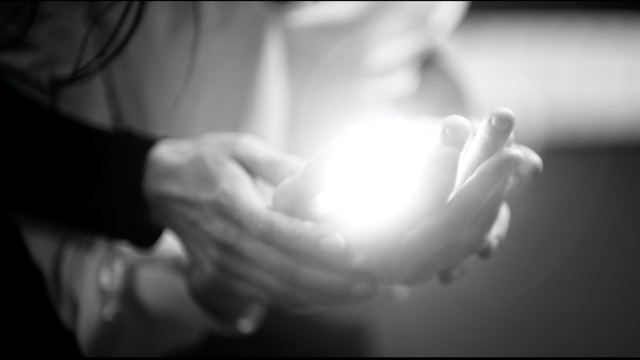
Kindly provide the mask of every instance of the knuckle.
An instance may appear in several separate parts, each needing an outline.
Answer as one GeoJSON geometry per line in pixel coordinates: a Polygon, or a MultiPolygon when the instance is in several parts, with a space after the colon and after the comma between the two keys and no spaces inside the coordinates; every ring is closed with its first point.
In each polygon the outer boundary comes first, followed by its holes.
{"type": "Polygon", "coordinates": [[[233,133],[233,139],[231,143],[231,152],[234,154],[241,155],[247,152],[247,149],[251,149],[255,147],[258,142],[260,141],[258,137],[252,134],[244,133],[233,133]]]}

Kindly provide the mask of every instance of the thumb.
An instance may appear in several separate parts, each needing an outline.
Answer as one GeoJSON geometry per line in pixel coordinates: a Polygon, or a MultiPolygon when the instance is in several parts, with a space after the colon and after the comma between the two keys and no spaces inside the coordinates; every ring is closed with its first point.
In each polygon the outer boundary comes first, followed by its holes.
{"type": "Polygon", "coordinates": [[[309,220],[314,220],[318,215],[315,210],[315,199],[318,194],[324,190],[324,178],[328,165],[336,144],[332,142],[317,153],[302,169],[282,182],[276,189],[273,196],[274,209],[290,215],[309,220]]]}
{"type": "Polygon", "coordinates": [[[239,139],[236,147],[233,152],[232,157],[246,169],[251,175],[259,177],[265,180],[272,185],[277,185],[285,179],[299,171],[303,166],[304,160],[298,157],[279,150],[273,147],[257,137],[250,135],[245,135],[239,139]]]}

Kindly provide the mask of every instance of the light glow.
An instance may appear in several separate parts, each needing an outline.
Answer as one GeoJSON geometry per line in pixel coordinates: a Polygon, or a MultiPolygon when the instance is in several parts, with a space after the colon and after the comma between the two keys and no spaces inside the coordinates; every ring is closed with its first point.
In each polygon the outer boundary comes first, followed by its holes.
{"type": "Polygon", "coordinates": [[[420,184],[422,163],[427,155],[434,149],[437,139],[437,125],[426,122],[392,121],[378,121],[352,129],[343,136],[335,140],[334,146],[327,167],[324,191],[316,197],[317,208],[319,212],[350,224],[374,224],[385,219],[392,213],[402,208],[409,202],[420,184]]]}

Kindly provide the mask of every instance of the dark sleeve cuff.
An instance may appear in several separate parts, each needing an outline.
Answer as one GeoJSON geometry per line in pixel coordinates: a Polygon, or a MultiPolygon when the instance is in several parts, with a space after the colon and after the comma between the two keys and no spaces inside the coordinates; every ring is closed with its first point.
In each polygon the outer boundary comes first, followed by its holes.
{"type": "Polygon", "coordinates": [[[161,234],[162,228],[154,223],[151,218],[147,202],[142,190],[145,166],[148,153],[157,140],[129,132],[117,132],[113,134],[115,144],[112,148],[113,155],[109,155],[105,162],[108,166],[103,169],[103,178],[105,182],[101,186],[107,193],[97,197],[103,197],[102,201],[109,203],[109,199],[114,200],[112,222],[108,227],[121,237],[140,247],[148,247],[153,245],[161,234]]]}
{"type": "Polygon", "coordinates": [[[96,128],[71,117],[57,113],[15,91],[0,80],[0,102],[3,114],[3,131],[0,137],[0,150],[5,160],[3,166],[5,170],[2,180],[0,205],[7,210],[43,218],[86,230],[93,231],[128,240],[136,245],[144,247],[154,244],[163,229],[151,221],[142,190],[142,184],[147,154],[158,139],[128,132],[113,132],[96,128]]]}

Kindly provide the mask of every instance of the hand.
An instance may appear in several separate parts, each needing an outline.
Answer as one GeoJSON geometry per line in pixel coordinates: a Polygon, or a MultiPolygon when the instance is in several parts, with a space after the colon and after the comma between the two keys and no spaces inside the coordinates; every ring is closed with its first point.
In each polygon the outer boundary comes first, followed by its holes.
{"type": "MultiPolygon", "coordinates": [[[[496,202],[499,210],[502,202],[503,185],[524,161],[522,152],[510,148],[506,148],[501,150],[482,164],[473,176],[440,210],[425,219],[414,229],[406,241],[410,244],[410,256],[416,259],[412,262],[421,264],[412,268],[408,268],[401,282],[410,284],[427,281],[440,272],[442,280],[446,281],[448,272],[441,273],[441,271],[456,267],[464,261],[482,250],[486,242],[487,222],[490,228],[497,213],[492,206],[487,205],[496,202]]],[[[501,220],[500,226],[505,226],[503,217],[501,220]]]]}
{"type": "MultiPolygon", "coordinates": [[[[487,259],[496,251],[500,243],[506,239],[510,221],[510,209],[505,200],[508,194],[520,191],[527,182],[542,172],[542,160],[534,151],[525,146],[514,143],[513,129],[515,125],[515,114],[508,108],[497,108],[488,113],[480,124],[477,132],[471,140],[462,155],[457,182],[459,188],[477,168],[488,158],[506,146],[520,151],[523,155],[523,161],[509,180],[502,182],[486,202],[482,209],[475,217],[468,227],[464,235],[466,244],[480,244],[479,258],[487,259]]],[[[467,260],[460,257],[459,263],[453,267],[440,272],[439,277],[442,283],[449,283],[459,278],[464,272],[463,262],[467,260]]]]}
{"type": "Polygon", "coordinates": [[[487,202],[498,189],[500,184],[510,177],[522,161],[522,154],[512,149],[503,149],[480,167],[476,173],[456,194],[450,201],[444,199],[439,206],[434,206],[422,215],[422,220],[410,227],[387,228],[388,232],[379,230],[373,231],[366,229],[349,229],[343,232],[349,242],[366,242],[377,238],[376,242],[390,244],[385,248],[368,255],[362,265],[375,273],[377,278],[385,282],[411,284],[425,282],[441,271],[455,266],[479,251],[484,242],[473,236],[477,230],[474,226],[474,221],[487,202]]]}
{"type": "MultiPolygon", "coordinates": [[[[373,223],[366,219],[361,223],[346,223],[334,220],[333,214],[320,213],[315,206],[317,195],[324,190],[323,176],[326,171],[332,150],[330,146],[314,157],[302,171],[282,183],[276,190],[274,197],[274,206],[279,210],[292,215],[327,223],[344,234],[356,257],[356,266],[364,270],[373,272],[379,280],[395,281],[399,272],[397,268],[408,264],[405,260],[404,250],[409,250],[401,238],[427,214],[439,209],[447,200],[454,187],[460,152],[470,132],[470,126],[465,118],[453,116],[444,120],[437,149],[426,156],[420,166],[420,182],[419,193],[414,195],[413,200],[399,209],[387,209],[390,215],[373,223]]],[[[384,176],[384,171],[388,171],[385,165],[392,165],[383,163],[379,174],[371,174],[370,176],[384,176]]],[[[380,139],[382,147],[390,143],[380,139]]],[[[379,189],[384,192],[391,189],[379,189]]],[[[375,198],[377,194],[370,194],[375,198]]]]}
{"type": "MultiPolygon", "coordinates": [[[[511,110],[504,108],[496,108],[486,115],[474,136],[470,139],[461,156],[456,183],[456,193],[444,207],[439,221],[443,223],[458,223],[448,230],[427,221],[412,235],[418,238],[422,237],[426,243],[416,252],[424,251],[422,267],[417,267],[413,274],[407,277],[409,283],[426,281],[437,272],[442,283],[449,283],[460,277],[464,272],[464,262],[477,253],[482,258],[488,258],[495,252],[499,244],[506,238],[510,217],[510,209],[505,200],[507,195],[515,189],[522,187],[526,181],[540,174],[542,170],[542,159],[529,147],[513,144],[513,129],[515,125],[515,116],[511,110]],[[512,151],[522,160],[512,175],[506,176],[504,165],[498,165],[496,157],[504,156],[505,151],[512,151]],[[463,204],[458,208],[463,211],[451,210],[456,202],[463,204]],[[495,170],[487,170],[491,165],[495,170]]],[[[507,157],[501,161],[515,161],[507,157]]]]}
{"type": "Polygon", "coordinates": [[[357,301],[371,297],[375,289],[361,276],[339,274],[326,268],[346,269],[350,261],[343,239],[333,231],[315,224],[290,217],[271,209],[268,199],[256,185],[261,180],[273,186],[301,167],[301,160],[277,151],[252,136],[229,133],[213,133],[190,139],[163,139],[151,151],[146,168],[144,188],[153,216],[161,224],[173,230],[182,240],[190,260],[186,276],[192,294],[201,305],[216,317],[233,321],[246,305],[246,299],[284,308],[300,308],[331,303],[357,301]]]}
{"type": "MultiPolygon", "coordinates": [[[[502,205],[507,191],[519,183],[526,168],[529,174],[541,171],[541,161],[534,152],[525,147],[513,145],[511,149],[501,149],[510,140],[515,118],[507,110],[499,109],[492,114],[506,119],[507,124],[496,131],[486,127],[488,122],[465,150],[460,172],[467,177],[475,171],[475,175],[462,186],[451,200],[447,201],[456,180],[457,155],[455,149],[461,149],[469,133],[469,126],[465,119],[458,117],[450,117],[443,122],[443,134],[450,134],[449,138],[441,136],[441,146],[431,154],[424,173],[431,174],[420,195],[416,196],[419,201],[397,219],[372,227],[348,226],[341,230],[356,253],[360,253],[360,266],[373,272],[379,280],[390,282],[416,283],[426,281],[437,273],[454,267],[479,252],[485,255],[497,246],[496,239],[505,238],[509,214],[507,204],[502,205]],[[509,180],[515,171],[515,180],[509,180]],[[478,171],[468,169],[479,166],[478,171]]],[[[275,193],[285,198],[275,202],[295,213],[308,217],[313,216],[311,201],[319,191],[317,182],[313,181],[321,170],[323,161],[313,161],[295,178],[283,184],[286,191],[280,188],[275,193]],[[294,191],[286,188],[299,189],[294,191]]]]}

